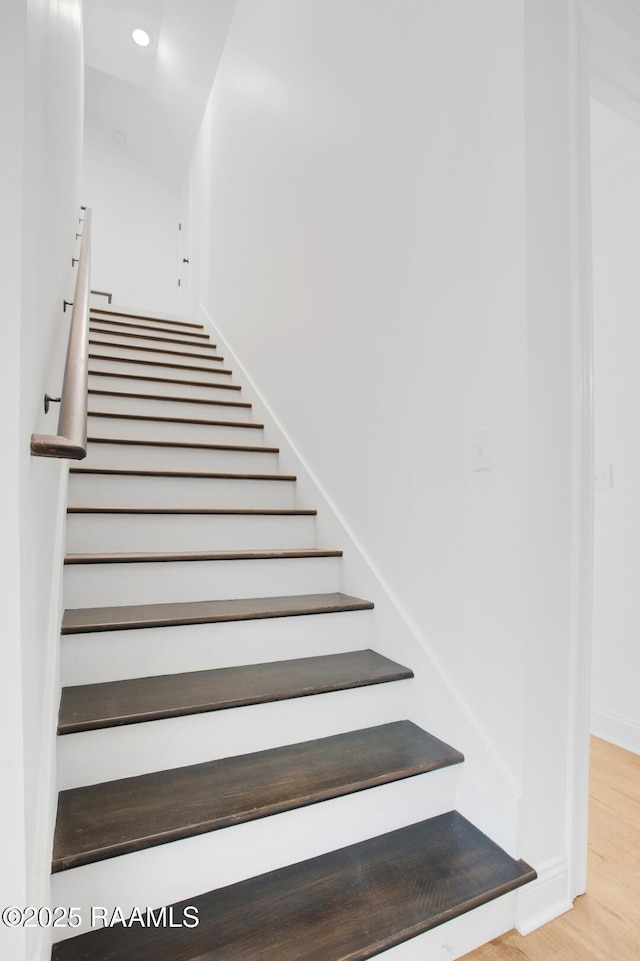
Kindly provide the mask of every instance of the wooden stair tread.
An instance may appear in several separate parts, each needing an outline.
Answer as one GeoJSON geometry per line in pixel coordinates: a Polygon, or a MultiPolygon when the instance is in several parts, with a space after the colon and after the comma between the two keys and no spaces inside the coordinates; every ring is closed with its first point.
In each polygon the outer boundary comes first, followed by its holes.
{"type": "Polygon", "coordinates": [[[182,441],[170,441],[151,439],[113,438],[98,437],[87,437],[87,443],[92,444],[119,445],[127,446],[169,448],[211,451],[245,452],[279,454],[279,448],[260,445],[236,445],[182,441]]]}
{"type": "Polygon", "coordinates": [[[106,314],[111,317],[123,317],[153,322],[154,320],[158,322],[178,327],[193,328],[199,330],[204,330],[204,325],[185,321],[180,321],[150,314],[141,314],[130,311],[124,311],[104,306],[98,307],[92,306],[90,309],[91,318],[98,320],[93,316],[96,314],[106,314]]]}
{"type": "Polygon", "coordinates": [[[162,675],[63,687],[57,731],[61,735],[198,713],[204,713],[254,704],[283,700],[411,678],[412,671],[370,650],[325,655],[167,675],[162,675]]]}
{"type": "Polygon", "coordinates": [[[424,773],[464,760],[460,754],[406,720],[262,751],[60,792],[53,856],[53,871],[60,871],[327,800],[424,773]]]}
{"type": "MultiPolygon", "coordinates": [[[[122,357],[105,354],[98,354],[88,351],[88,358],[92,360],[97,360],[108,361],[126,364],[132,364],[156,367],[160,367],[175,370],[182,370],[197,371],[207,373],[216,372],[216,367],[204,367],[191,364],[154,360],[139,358],[122,357]]],[[[223,362],[224,358],[219,356],[203,359],[212,360],[223,362]]]]}
{"type": "Polygon", "coordinates": [[[62,634],[66,634],[218,622],[331,613],[373,609],[372,602],[338,592],[328,593],[257,598],[249,598],[123,606],[99,608],[69,609],[64,612],[61,628],[62,634]]]}
{"type": "Polygon", "coordinates": [[[327,558],[342,557],[342,550],[310,548],[302,549],[252,550],[218,551],[213,550],[178,552],[120,552],[98,553],[73,553],[65,555],[64,562],[67,565],[177,562],[184,561],[273,560],[278,559],[327,558]]]}
{"type": "Polygon", "coordinates": [[[202,332],[187,329],[183,331],[177,329],[174,331],[168,328],[159,326],[154,326],[153,323],[146,325],[104,317],[94,317],[92,311],[91,321],[97,323],[111,327],[121,328],[123,327],[140,331],[157,331],[163,333],[170,333],[182,334],[189,337],[210,340],[209,334],[202,332]]]}
{"type": "MultiPolygon", "coordinates": [[[[128,344],[118,344],[110,341],[104,342],[89,335],[88,342],[89,345],[120,349],[125,349],[131,351],[148,352],[195,358],[202,360],[207,360],[218,359],[214,357],[208,357],[200,353],[181,350],[174,350],[164,346],[160,347],[156,347],[128,344]]],[[[202,345],[207,346],[215,347],[213,345],[202,345]]]]}
{"type": "Polygon", "coordinates": [[[537,873],[522,860],[514,860],[454,810],[398,830],[177,903],[172,909],[176,924],[189,904],[195,907],[199,923],[196,927],[157,928],[121,925],[92,932],[54,944],[51,961],[148,961],[156,957],[168,961],[363,961],[534,880],[537,873]]]}
{"type": "Polygon", "coordinates": [[[103,420],[140,420],[144,423],[165,424],[194,424],[199,427],[244,427],[253,430],[264,430],[264,424],[237,424],[232,421],[206,420],[200,417],[174,417],[164,414],[126,414],[114,411],[87,410],[87,417],[97,417],[103,420]]]}
{"type": "Polygon", "coordinates": [[[75,506],[66,508],[68,514],[112,514],[173,515],[229,515],[252,516],[317,516],[317,509],[275,508],[238,508],[164,507],[114,507],[75,506]]]}
{"type": "MultiPolygon", "coordinates": [[[[188,386],[209,389],[215,389],[218,385],[214,382],[208,382],[193,380],[127,373],[96,370],[89,370],[88,373],[90,377],[103,377],[163,384],[171,384],[177,386],[188,386]]],[[[232,370],[221,369],[210,371],[214,373],[232,374],[232,370]]]]}
{"type": "MultiPolygon", "coordinates": [[[[117,330],[109,329],[108,325],[108,321],[102,326],[95,326],[96,323],[103,323],[97,319],[90,324],[90,333],[115,337],[130,338],[157,341],[163,343],[196,346],[211,349],[216,349],[216,345],[211,343],[209,339],[206,335],[194,335],[202,338],[199,340],[184,340],[177,337],[162,336],[160,330],[157,328],[150,333],[148,327],[146,332],[142,332],[142,328],[138,327],[136,331],[130,330],[117,330]]],[[[171,334],[173,331],[164,331],[163,334],[171,334]]]]}
{"type": "Polygon", "coordinates": [[[162,477],[183,478],[220,479],[293,482],[297,479],[295,475],[259,473],[193,471],[176,471],[149,469],[94,468],[74,467],[69,472],[73,474],[96,475],[127,476],[162,477]]]}
{"type": "MultiPolygon", "coordinates": [[[[208,397],[175,397],[170,394],[140,394],[134,391],[114,390],[100,390],[91,386],[87,392],[90,397],[109,397],[119,400],[156,400],[167,401],[172,404],[204,404],[210,407],[228,407],[232,405],[223,400],[213,400],[208,397]]],[[[219,427],[264,427],[264,424],[259,424],[252,421],[218,420],[212,422],[219,427]]],[[[249,407],[251,404],[236,404],[232,406],[249,407]]]]}

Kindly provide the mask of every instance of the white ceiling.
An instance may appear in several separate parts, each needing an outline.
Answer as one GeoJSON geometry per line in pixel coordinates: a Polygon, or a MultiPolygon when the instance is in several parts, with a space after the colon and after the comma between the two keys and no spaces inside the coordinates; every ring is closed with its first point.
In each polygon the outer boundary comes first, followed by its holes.
{"type": "Polygon", "coordinates": [[[88,122],[97,124],[134,158],[145,165],[178,195],[183,188],[192,151],[226,38],[236,0],[84,0],[85,92],[85,110],[88,122]],[[148,48],[137,47],[130,36],[135,27],[144,28],[152,37],[148,48]]]}

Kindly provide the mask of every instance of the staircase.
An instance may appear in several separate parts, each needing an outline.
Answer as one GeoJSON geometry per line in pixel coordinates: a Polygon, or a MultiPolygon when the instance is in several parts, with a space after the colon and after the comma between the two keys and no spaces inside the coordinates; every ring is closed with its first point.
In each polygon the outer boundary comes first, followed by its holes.
{"type": "Polygon", "coordinates": [[[454,810],[456,770],[463,756],[407,719],[406,699],[413,671],[375,652],[373,603],[343,592],[340,549],[316,545],[315,510],[296,505],[296,476],[278,473],[278,450],[268,446],[225,362],[200,325],[101,307],[91,311],[88,458],[70,471],[61,655],[63,683],[58,730],[60,792],[52,862],[53,904],[79,907],[85,931],[91,918],[123,922],[78,934],[73,928],[57,929],[51,961],[332,961],[370,958],[507,893],[536,877],[529,865],[515,861],[454,810]]]}

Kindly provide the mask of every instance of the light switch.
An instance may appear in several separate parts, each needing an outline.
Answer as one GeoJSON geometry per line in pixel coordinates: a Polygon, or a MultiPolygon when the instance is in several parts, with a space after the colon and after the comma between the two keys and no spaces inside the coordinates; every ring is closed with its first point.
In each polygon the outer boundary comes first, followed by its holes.
{"type": "Polygon", "coordinates": [[[486,428],[473,431],[472,436],[472,459],[473,471],[492,470],[492,433],[490,428],[486,428]]]}

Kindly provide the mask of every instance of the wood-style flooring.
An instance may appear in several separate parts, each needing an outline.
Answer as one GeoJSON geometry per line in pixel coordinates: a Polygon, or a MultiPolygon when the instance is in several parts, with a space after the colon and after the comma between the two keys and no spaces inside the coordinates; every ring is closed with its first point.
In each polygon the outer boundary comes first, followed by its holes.
{"type": "Polygon", "coordinates": [[[465,956],[464,961],[634,961],[640,957],[640,757],[597,738],[592,738],[589,819],[588,893],[576,899],[573,910],[525,937],[512,932],[465,956]]]}

